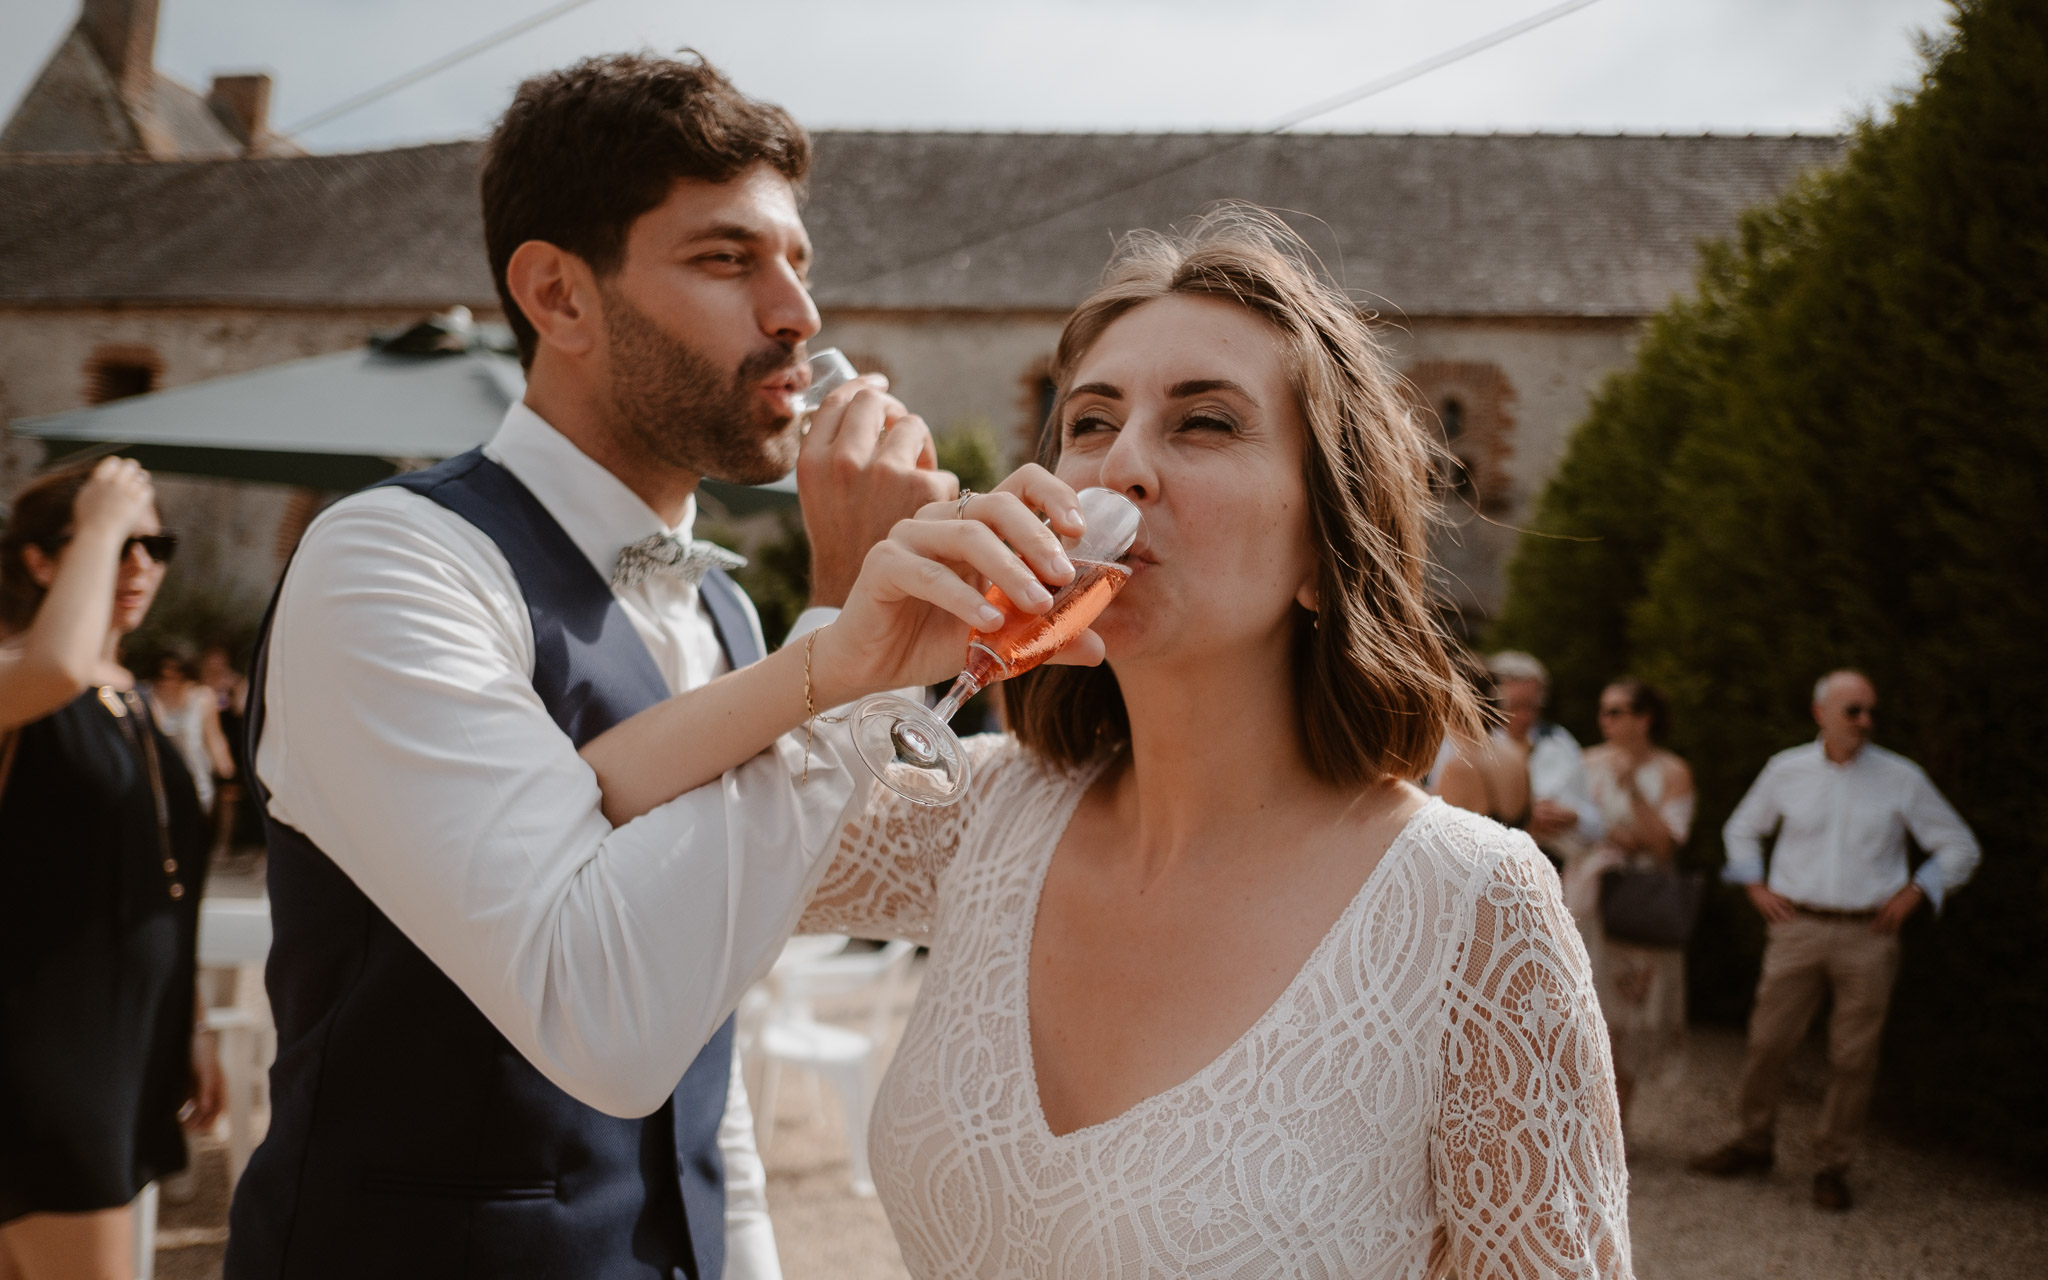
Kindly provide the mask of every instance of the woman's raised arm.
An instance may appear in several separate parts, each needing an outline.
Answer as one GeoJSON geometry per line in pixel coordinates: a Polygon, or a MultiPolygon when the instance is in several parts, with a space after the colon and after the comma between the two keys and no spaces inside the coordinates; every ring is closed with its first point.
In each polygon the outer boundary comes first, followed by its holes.
{"type": "Polygon", "coordinates": [[[53,556],[44,547],[20,547],[24,563],[9,571],[33,573],[47,590],[31,623],[0,651],[0,731],[10,730],[50,714],[87,688],[107,653],[116,581],[125,541],[136,522],[150,510],[154,500],[149,474],[130,458],[107,458],[99,462],[74,498],[72,528],[67,544],[53,556]]]}

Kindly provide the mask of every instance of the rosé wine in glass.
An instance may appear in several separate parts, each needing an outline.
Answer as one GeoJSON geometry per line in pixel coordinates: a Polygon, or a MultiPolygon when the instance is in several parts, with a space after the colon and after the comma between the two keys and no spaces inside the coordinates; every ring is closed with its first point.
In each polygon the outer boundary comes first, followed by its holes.
{"type": "Polygon", "coordinates": [[[972,631],[963,671],[941,702],[933,709],[891,693],[864,699],[853,711],[855,742],[863,760],[884,784],[915,803],[937,806],[956,802],[966,789],[970,774],[960,743],[946,723],[970,697],[989,685],[1029,671],[1065,647],[1090,626],[1131,578],[1131,570],[1117,561],[1134,542],[1141,522],[1136,507],[1115,492],[1095,487],[1079,494],[1086,532],[1068,553],[1076,572],[1071,582],[1054,590],[1051,606],[1042,616],[1019,609],[995,586],[985,596],[1005,616],[1005,622],[993,631],[972,631]]]}

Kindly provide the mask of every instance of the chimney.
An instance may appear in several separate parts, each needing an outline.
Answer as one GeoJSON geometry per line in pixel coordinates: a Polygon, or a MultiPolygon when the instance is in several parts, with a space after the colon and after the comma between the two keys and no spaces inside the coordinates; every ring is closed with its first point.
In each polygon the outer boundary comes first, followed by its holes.
{"type": "Polygon", "coordinates": [[[267,115],[271,90],[271,76],[263,73],[245,73],[230,75],[218,75],[213,78],[207,97],[208,104],[222,123],[246,149],[253,151],[260,146],[267,131],[267,115]]]}
{"type": "Polygon", "coordinates": [[[153,55],[158,16],[158,0],[85,0],[80,23],[108,69],[123,100],[138,109],[153,105],[154,78],[153,55]]]}

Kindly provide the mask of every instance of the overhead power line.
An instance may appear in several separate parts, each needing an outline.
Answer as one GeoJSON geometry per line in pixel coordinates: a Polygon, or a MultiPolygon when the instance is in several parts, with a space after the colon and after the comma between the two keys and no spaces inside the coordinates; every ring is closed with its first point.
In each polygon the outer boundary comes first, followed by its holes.
{"type": "Polygon", "coordinates": [[[593,0],[565,0],[434,60],[303,119],[284,131],[288,138],[320,126],[418,82],[574,10],[589,4],[593,0]]]}
{"type": "Polygon", "coordinates": [[[1438,54],[1286,114],[1257,131],[1235,136],[1212,148],[1139,177],[1107,187],[1077,199],[1063,200],[1055,210],[1024,218],[969,241],[961,242],[897,265],[843,287],[853,288],[972,250],[1195,167],[1224,154],[1411,81],[1492,48],[1598,2],[1594,0],[1568,0],[1438,54]]]}
{"type": "Polygon", "coordinates": [[[1451,49],[1292,112],[1263,129],[1262,135],[1279,133],[1315,118],[1388,90],[1465,59],[1589,6],[1598,0],[1567,0],[1562,3],[1451,49]]]}

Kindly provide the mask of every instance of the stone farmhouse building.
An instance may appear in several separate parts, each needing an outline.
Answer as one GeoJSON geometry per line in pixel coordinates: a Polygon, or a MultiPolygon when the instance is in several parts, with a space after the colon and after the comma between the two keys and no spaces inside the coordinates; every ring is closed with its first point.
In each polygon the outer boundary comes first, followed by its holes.
{"type": "MultiPolygon", "coordinates": [[[[1601,379],[1626,364],[1645,319],[1690,287],[1700,241],[1732,233],[1739,214],[1840,155],[1841,139],[1809,136],[876,133],[820,131],[805,217],[817,251],[814,291],[826,324],[819,340],[892,377],[896,391],[938,431],[993,430],[1015,459],[1030,456],[1050,398],[1046,370],[1063,316],[1095,283],[1117,236],[1133,228],[1166,228],[1223,199],[1281,209],[1379,325],[1392,363],[1457,460],[1443,476],[1452,521],[1437,550],[1451,604],[1474,623],[1501,601],[1504,559],[1601,379]]],[[[0,136],[0,423],[357,346],[371,334],[460,303],[485,319],[501,314],[483,256],[474,141],[335,155],[289,154],[262,119],[269,82],[246,92],[218,79],[206,99],[153,73],[140,27],[154,28],[154,0],[88,0],[84,18],[0,136]],[[131,122],[93,132],[64,113],[131,122]]],[[[164,501],[225,531],[235,578],[267,582],[321,497],[225,481],[167,481],[164,501]]],[[[0,493],[13,491],[40,451],[19,439],[6,449],[0,493]]]]}

